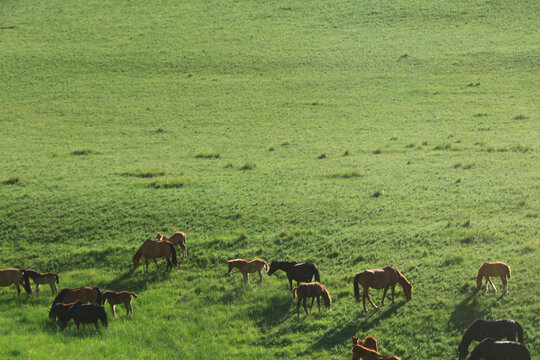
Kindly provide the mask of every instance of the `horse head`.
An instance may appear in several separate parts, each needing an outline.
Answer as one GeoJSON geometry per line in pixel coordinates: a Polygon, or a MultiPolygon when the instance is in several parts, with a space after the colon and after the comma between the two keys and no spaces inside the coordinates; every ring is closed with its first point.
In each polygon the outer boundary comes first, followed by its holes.
{"type": "Polygon", "coordinates": [[[234,268],[233,263],[231,260],[228,260],[228,273],[230,274],[233,269],[234,268]]]}

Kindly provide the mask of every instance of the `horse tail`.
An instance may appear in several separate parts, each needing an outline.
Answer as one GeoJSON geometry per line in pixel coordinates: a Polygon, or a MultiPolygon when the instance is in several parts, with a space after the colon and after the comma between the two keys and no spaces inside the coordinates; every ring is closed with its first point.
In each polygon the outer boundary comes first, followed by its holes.
{"type": "Polygon", "coordinates": [[[137,295],[136,294],[132,292],[129,292],[127,293],[135,298],[137,298],[137,295]]]}
{"type": "Polygon", "coordinates": [[[354,294],[356,301],[360,301],[359,287],[359,283],[360,273],[357,273],[354,278],[353,282],[354,290],[354,294]]]}
{"type": "Polygon", "coordinates": [[[524,343],[523,338],[523,329],[520,323],[516,321],[515,320],[516,329],[517,327],[518,342],[522,344],[524,343]]]}
{"type": "Polygon", "coordinates": [[[172,261],[172,262],[174,266],[178,265],[177,257],[177,253],[175,248],[173,244],[171,243],[169,243],[171,249],[172,261]]]}
{"type": "Polygon", "coordinates": [[[265,267],[267,273],[269,270],[269,266],[266,261],[262,260],[264,264],[264,269],[265,267]]]}
{"type": "Polygon", "coordinates": [[[506,266],[507,270],[507,278],[509,279],[511,276],[511,269],[509,265],[506,266]]]}
{"type": "Polygon", "coordinates": [[[56,283],[59,284],[59,276],[56,274],[55,273],[56,283]]]}
{"type": "Polygon", "coordinates": [[[293,298],[296,298],[296,294],[298,287],[294,287],[292,290],[292,294],[293,298]]]}
{"type": "Polygon", "coordinates": [[[25,290],[28,294],[31,294],[32,292],[31,285],[30,287],[29,275],[27,271],[23,270],[21,270],[22,276],[22,280],[23,280],[22,284],[25,290]]]}
{"type": "Polygon", "coordinates": [[[313,265],[315,280],[316,282],[320,282],[320,276],[318,271],[316,267],[314,266],[313,265]]]}
{"type": "Polygon", "coordinates": [[[94,291],[96,291],[96,303],[100,305],[102,304],[102,302],[103,298],[102,293],[99,289],[100,288],[94,287],[94,291]]]}

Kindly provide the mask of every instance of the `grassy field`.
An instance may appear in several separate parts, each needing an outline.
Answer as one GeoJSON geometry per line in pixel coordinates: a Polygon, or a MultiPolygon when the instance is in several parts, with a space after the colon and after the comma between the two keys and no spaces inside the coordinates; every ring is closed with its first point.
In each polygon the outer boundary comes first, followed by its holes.
{"type": "MultiPolygon", "coordinates": [[[[245,1],[24,1],[2,0],[0,12],[0,268],[19,267],[60,273],[60,288],[89,285],[136,292],[133,318],[111,318],[108,329],[97,332],[90,326],[78,332],[72,322],[62,333],[47,319],[52,298],[47,287],[39,297],[16,294],[14,287],[0,288],[0,357],[12,359],[58,359],[76,355],[97,359],[245,359],[250,358],[349,359],[351,335],[378,337],[382,353],[412,359],[457,359],[457,347],[464,329],[476,318],[511,318],[521,322],[533,359],[540,359],[539,219],[540,215],[540,32],[538,25],[539,2],[498,0],[466,1],[245,1]],[[239,272],[227,276],[227,258],[313,261],[334,301],[331,309],[297,317],[284,272],[245,285],[239,272]],[[354,273],[391,264],[397,266],[414,285],[413,298],[407,303],[399,286],[395,303],[365,314],[351,294],[354,273]],[[131,271],[131,257],[142,242],[159,231],[169,234],[177,230],[187,232],[188,257],[169,273],[154,269],[131,271]],[[485,261],[506,261],[513,269],[508,295],[475,293],[475,271],[485,261]]],[[[371,295],[378,304],[383,291],[373,290],[371,295]]]]}

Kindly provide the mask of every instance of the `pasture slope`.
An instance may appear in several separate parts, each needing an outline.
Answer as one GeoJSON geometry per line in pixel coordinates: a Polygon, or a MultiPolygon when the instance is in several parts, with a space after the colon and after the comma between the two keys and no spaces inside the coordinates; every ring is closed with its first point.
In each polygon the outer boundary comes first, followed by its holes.
{"type": "MultiPolygon", "coordinates": [[[[454,359],[462,332],[475,318],[511,318],[522,322],[533,359],[540,359],[539,217],[540,203],[539,1],[516,0],[357,1],[223,0],[185,1],[3,0],[0,5],[0,266],[59,272],[61,288],[89,285],[136,292],[133,317],[110,319],[109,329],[98,332],[89,327],[77,333],[73,323],[62,333],[49,323],[47,313],[52,298],[47,287],[39,297],[16,296],[15,288],[0,288],[0,357],[10,359],[62,359],[74,355],[97,359],[285,359],[350,359],[350,336],[377,336],[382,352],[410,360],[454,359]],[[314,261],[334,301],[331,309],[297,318],[284,273],[264,278],[262,287],[253,276],[247,287],[237,272],[227,277],[227,258],[314,261]],[[395,264],[415,286],[412,301],[406,303],[399,286],[395,303],[364,314],[352,295],[352,278],[357,271],[395,264]],[[188,257],[169,273],[154,270],[130,272],[132,255],[140,244],[160,231],[169,234],[176,230],[187,232],[188,257]],[[474,273],[485,260],[508,262],[513,269],[508,295],[475,293],[474,273]]],[[[379,304],[382,291],[372,291],[373,299],[379,304]]]]}

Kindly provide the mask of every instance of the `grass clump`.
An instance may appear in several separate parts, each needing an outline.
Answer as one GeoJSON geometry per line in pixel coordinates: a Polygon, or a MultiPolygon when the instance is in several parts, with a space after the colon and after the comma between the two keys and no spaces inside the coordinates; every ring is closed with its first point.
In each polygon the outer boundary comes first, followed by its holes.
{"type": "Polygon", "coordinates": [[[220,158],[220,153],[213,151],[204,151],[195,155],[195,158],[210,159],[215,159],[220,158]]]}
{"type": "Polygon", "coordinates": [[[272,152],[273,151],[275,150],[274,146],[275,145],[271,144],[268,146],[268,151],[272,152]]]}
{"type": "Polygon", "coordinates": [[[318,159],[323,159],[327,158],[327,157],[326,153],[324,153],[320,154],[317,158],[318,159]]]}
{"type": "Polygon", "coordinates": [[[287,146],[291,145],[291,142],[289,138],[288,137],[284,139],[281,144],[283,146],[287,146]]]}
{"type": "Polygon", "coordinates": [[[252,162],[247,162],[238,169],[243,170],[245,171],[248,170],[253,170],[256,166],[256,164],[252,162]]]}
{"type": "Polygon", "coordinates": [[[361,177],[362,176],[360,172],[357,170],[356,170],[350,169],[352,170],[347,170],[342,172],[331,174],[328,176],[331,178],[339,178],[348,179],[352,178],[361,177]]]}
{"type": "Polygon", "coordinates": [[[85,156],[93,154],[95,154],[95,152],[93,150],[84,148],[80,148],[82,149],[77,149],[71,152],[71,155],[78,156],[85,156]]]}
{"type": "Polygon", "coordinates": [[[375,149],[371,152],[374,154],[380,154],[382,153],[382,149],[379,147],[375,149]]]}
{"type": "Polygon", "coordinates": [[[351,152],[350,154],[350,149],[347,147],[344,152],[343,155],[344,157],[349,156],[350,156],[351,152]]]}
{"type": "Polygon", "coordinates": [[[20,178],[18,177],[11,177],[7,179],[2,181],[2,184],[7,185],[12,185],[16,184],[20,182],[20,178]]]}
{"type": "Polygon", "coordinates": [[[167,178],[159,179],[150,183],[150,186],[156,189],[162,189],[181,188],[187,185],[191,182],[189,179],[182,177],[170,177],[172,178],[167,178]]]}
{"type": "Polygon", "coordinates": [[[122,175],[143,178],[148,178],[161,176],[165,175],[165,171],[153,168],[135,168],[122,173],[122,175]]]}

